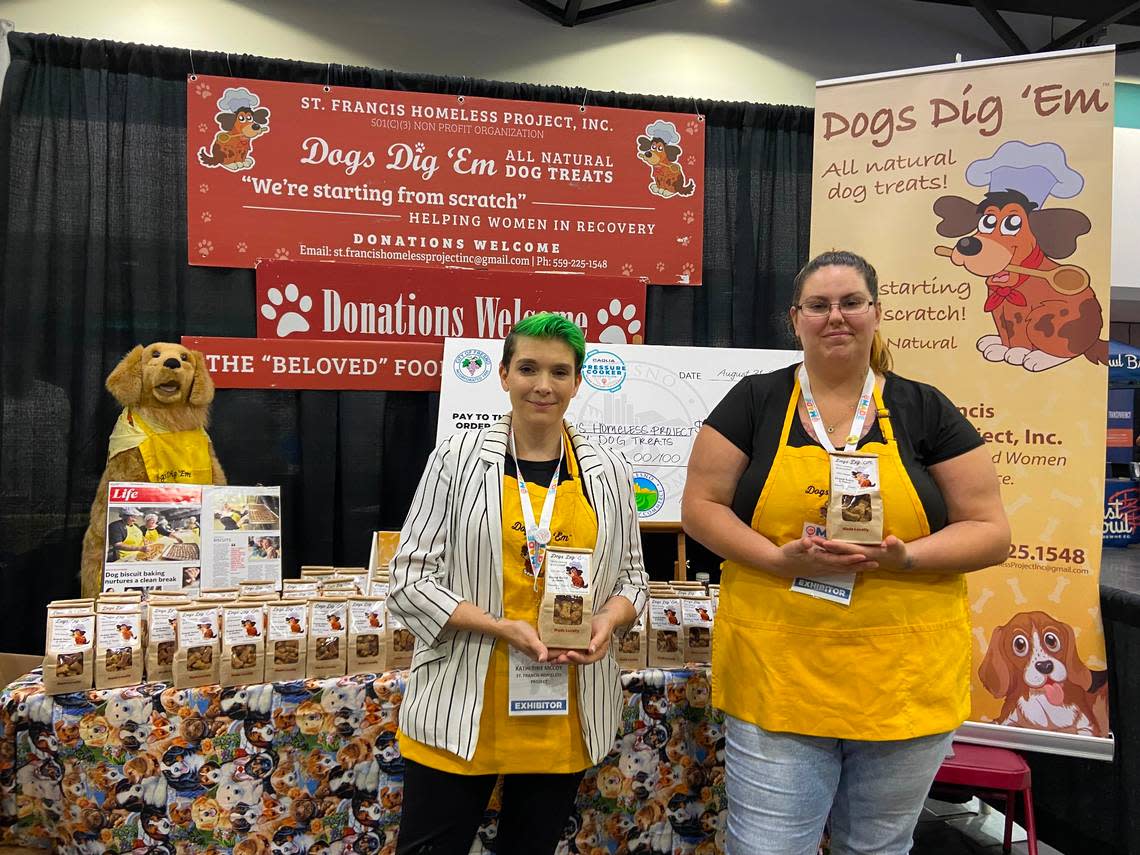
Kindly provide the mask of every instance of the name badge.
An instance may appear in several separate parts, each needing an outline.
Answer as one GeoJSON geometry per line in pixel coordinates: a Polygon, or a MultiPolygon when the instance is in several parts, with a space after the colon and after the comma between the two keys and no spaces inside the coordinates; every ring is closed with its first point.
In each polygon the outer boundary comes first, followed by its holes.
{"type": "MultiPolygon", "coordinates": [[[[857,574],[847,573],[818,577],[796,577],[790,587],[791,591],[836,603],[848,607],[851,602],[857,574]]],[[[804,522],[802,536],[826,538],[826,531],[822,525],[804,522]]]]}
{"type": "Polygon", "coordinates": [[[512,647],[509,651],[510,657],[510,669],[508,711],[510,716],[569,715],[569,693],[568,666],[539,663],[512,647]]]}

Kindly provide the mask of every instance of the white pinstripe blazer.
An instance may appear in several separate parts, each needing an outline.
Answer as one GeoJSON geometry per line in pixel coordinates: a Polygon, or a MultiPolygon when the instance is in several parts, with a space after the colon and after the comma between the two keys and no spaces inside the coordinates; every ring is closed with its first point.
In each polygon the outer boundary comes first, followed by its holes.
{"type": "MultiPolygon", "coordinates": [[[[410,675],[400,713],[400,728],[412,738],[470,760],[476,751],[488,669],[495,638],[481,634],[443,628],[459,602],[466,600],[496,616],[502,616],[502,488],[510,422],[509,415],[485,430],[453,435],[438,446],[429,458],[400,536],[400,544],[392,563],[392,584],[387,607],[416,637],[410,675]]],[[[566,425],[586,492],[598,518],[598,536],[591,564],[596,586],[595,611],[613,595],[625,596],[640,613],[646,602],[646,579],[630,467],[622,456],[596,446],[566,425]]],[[[617,664],[609,651],[599,662],[578,667],[578,702],[584,737],[593,763],[599,763],[611,749],[618,729],[622,695],[617,664]]]]}

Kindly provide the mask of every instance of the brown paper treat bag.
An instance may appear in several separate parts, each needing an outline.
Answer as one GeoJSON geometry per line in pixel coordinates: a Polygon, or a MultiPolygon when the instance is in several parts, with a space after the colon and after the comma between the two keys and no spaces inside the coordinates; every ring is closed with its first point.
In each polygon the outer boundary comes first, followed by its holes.
{"type": "Polygon", "coordinates": [[[369,595],[372,597],[387,598],[390,591],[390,577],[386,574],[382,576],[375,576],[370,580],[369,595]]]}
{"type": "Polygon", "coordinates": [[[265,673],[265,682],[297,680],[306,677],[307,650],[308,602],[303,600],[284,600],[277,603],[266,604],[267,620],[267,643],[265,673]]]}
{"type": "Polygon", "coordinates": [[[347,597],[329,597],[310,601],[307,665],[307,677],[318,678],[345,676],[347,667],[347,597]]]}
{"type": "Polygon", "coordinates": [[[278,593],[278,587],[276,583],[272,581],[251,581],[247,580],[238,582],[239,596],[244,597],[278,593]]]}
{"type": "Polygon", "coordinates": [[[264,605],[260,603],[231,603],[222,606],[222,646],[219,667],[219,684],[224,687],[264,683],[264,656],[265,650],[264,605]]]}
{"type": "Polygon", "coordinates": [[[147,619],[148,627],[145,662],[147,680],[151,682],[161,681],[170,683],[173,679],[173,664],[177,647],[177,634],[176,629],[178,609],[188,604],[181,600],[156,599],[148,603],[147,619]]]}
{"type": "Polygon", "coordinates": [[[220,606],[215,602],[200,602],[179,608],[177,626],[177,646],[173,668],[174,688],[188,688],[219,683],[220,633],[220,606]]]}
{"type": "Polygon", "coordinates": [[[414,650],[414,636],[392,612],[386,609],[386,617],[385,622],[387,629],[386,637],[387,643],[387,669],[392,670],[410,668],[412,658],[414,650]]]}
{"type": "Polygon", "coordinates": [[[589,647],[592,636],[591,620],[593,616],[592,550],[550,549],[545,554],[544,593],[539,613],[538,630],[540,639],[550,648],[583,650],[589,647]]]}
{"type": "Polygon", "coordinates": [[[835,452],[830,455],[830,489],[826,525],[827,537],[832,540],[866,544],[880,544],[883,538],[883,505],[880,490],[878,455],[850,452],[835,452]]]}
{"type": "Polygon", "coordinates": [[[96,638],[96,615],[88,605],[84,610],[71,612],[60,610],[49,612],[46,634],[46,649],[43,667],[43,680],[45,692],[50,695],[82,691],[92,688],[94,677],[94,646],[96,638]]]}
{"type": "Polygon", "coordinates": [[[301,578],[317,578],[330,577],[335,574],[335,568],[331,566],[301,566],[301,578]]]}
{"type": "Polygon", "coordinates": [[[646,612],[643,610],[624,636],[616,635],[613,641],[616,661],[620,668],[627,670],[638,670],[647,667],[648,642],[646,630],[646,612]]]}
{"type": "Polygon", "coordinates": [[[56,600],[49,602],[47,609],[50,614],[53,611],[76,613],[88,610],[94,612],[95,599],[87,598],[82,599],[72,599],[56,600]]]}
{"type": "Polygon", "coordinates": [[[349,620],[347,657],[347,674],[382,672],[386,670],[387,654],[387,635],[385,623],[385,602],[384,598],[368,597],[356,597],[349,600],[349,620]]]}
{"type": "Polygon", "coordinates": [[[239,596],[240,590],[238,587],[224,587],[222,588],[202,588],[197,599],[203,602],[218,602],[235,599],[239,596]]]}
{"type": "Polygon", "coordinates": [[[652,668],[670,668],[681,667],[684,663],[681,635],[681,612],[680,599],[674,596],[649,599],[649,635],[648,666],[652,668]]]}
{"type": "Polygon", "coordinates": [[[307,600],[319,596],[320,582],[314,578],[305,578],[303,579],[288,579],[282,581],[282,599],[303,599],[307,600]]]}
{"type": "Polygon", "coordinates": [[[686,663],[711,663],[711,651],[713,618],[711,597],[703,596],[686,596],[682,594],[681,604],[682,612],[682,636],[683,658],[686,663]]]}
{"type": "Polygon", "coordinates": [[[111,689],[141,684],[143,679],[142,613],[139,603],[120,603],[108,602],[96,606],[95,689],[111,689]]]}

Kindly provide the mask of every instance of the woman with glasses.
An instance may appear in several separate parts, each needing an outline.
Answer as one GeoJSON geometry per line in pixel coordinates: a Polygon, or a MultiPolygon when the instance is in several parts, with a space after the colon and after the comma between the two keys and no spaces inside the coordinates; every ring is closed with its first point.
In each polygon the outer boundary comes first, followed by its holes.
{"type": "Polygon", "coordinates": [[[728,855],[814,854],[828,815],[832,817],[831,853],[905,854],[932,778],[950,748],[951,734],[969,714],[971,648],[964,573],[1000,563],[1008,556],[1010,534],[993,466],[979,434],[937,388],[892,374],[890,354],[878,331],[881,316],[875,270],[862,257],[848,252],[827,252],[810,261],[796,277],[789,321],[803,349],[803,364],[742,380],[706,419],[692,450],[683,502],[684,529],[725,559],[713,657],[713,702],[727,713],[728,855]],[[873,453],[882,505],[883,540],[871,546],[830,540],[826,530],[832,452],[873,453]]]}

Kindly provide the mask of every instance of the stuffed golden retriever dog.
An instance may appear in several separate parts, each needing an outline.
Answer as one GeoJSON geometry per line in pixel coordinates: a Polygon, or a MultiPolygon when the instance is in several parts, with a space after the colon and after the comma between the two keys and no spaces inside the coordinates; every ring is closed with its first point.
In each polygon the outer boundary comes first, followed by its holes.
{"type": "Polygon", "coordinates": [[[200,483],[225,484],[225,476],[206,431],[210,403],[214,396],[214,385],[206,369],[203,355],[174,343],[159,342],[146,346],[137,346],[126,355],[107,378],[106,388],[124,408],[111,435],[107,461],[93,502],[89,525],[83,543],[81,578],[83,596],[91,596],[100,591],[106,547],[108,482],[200,483]]]}

